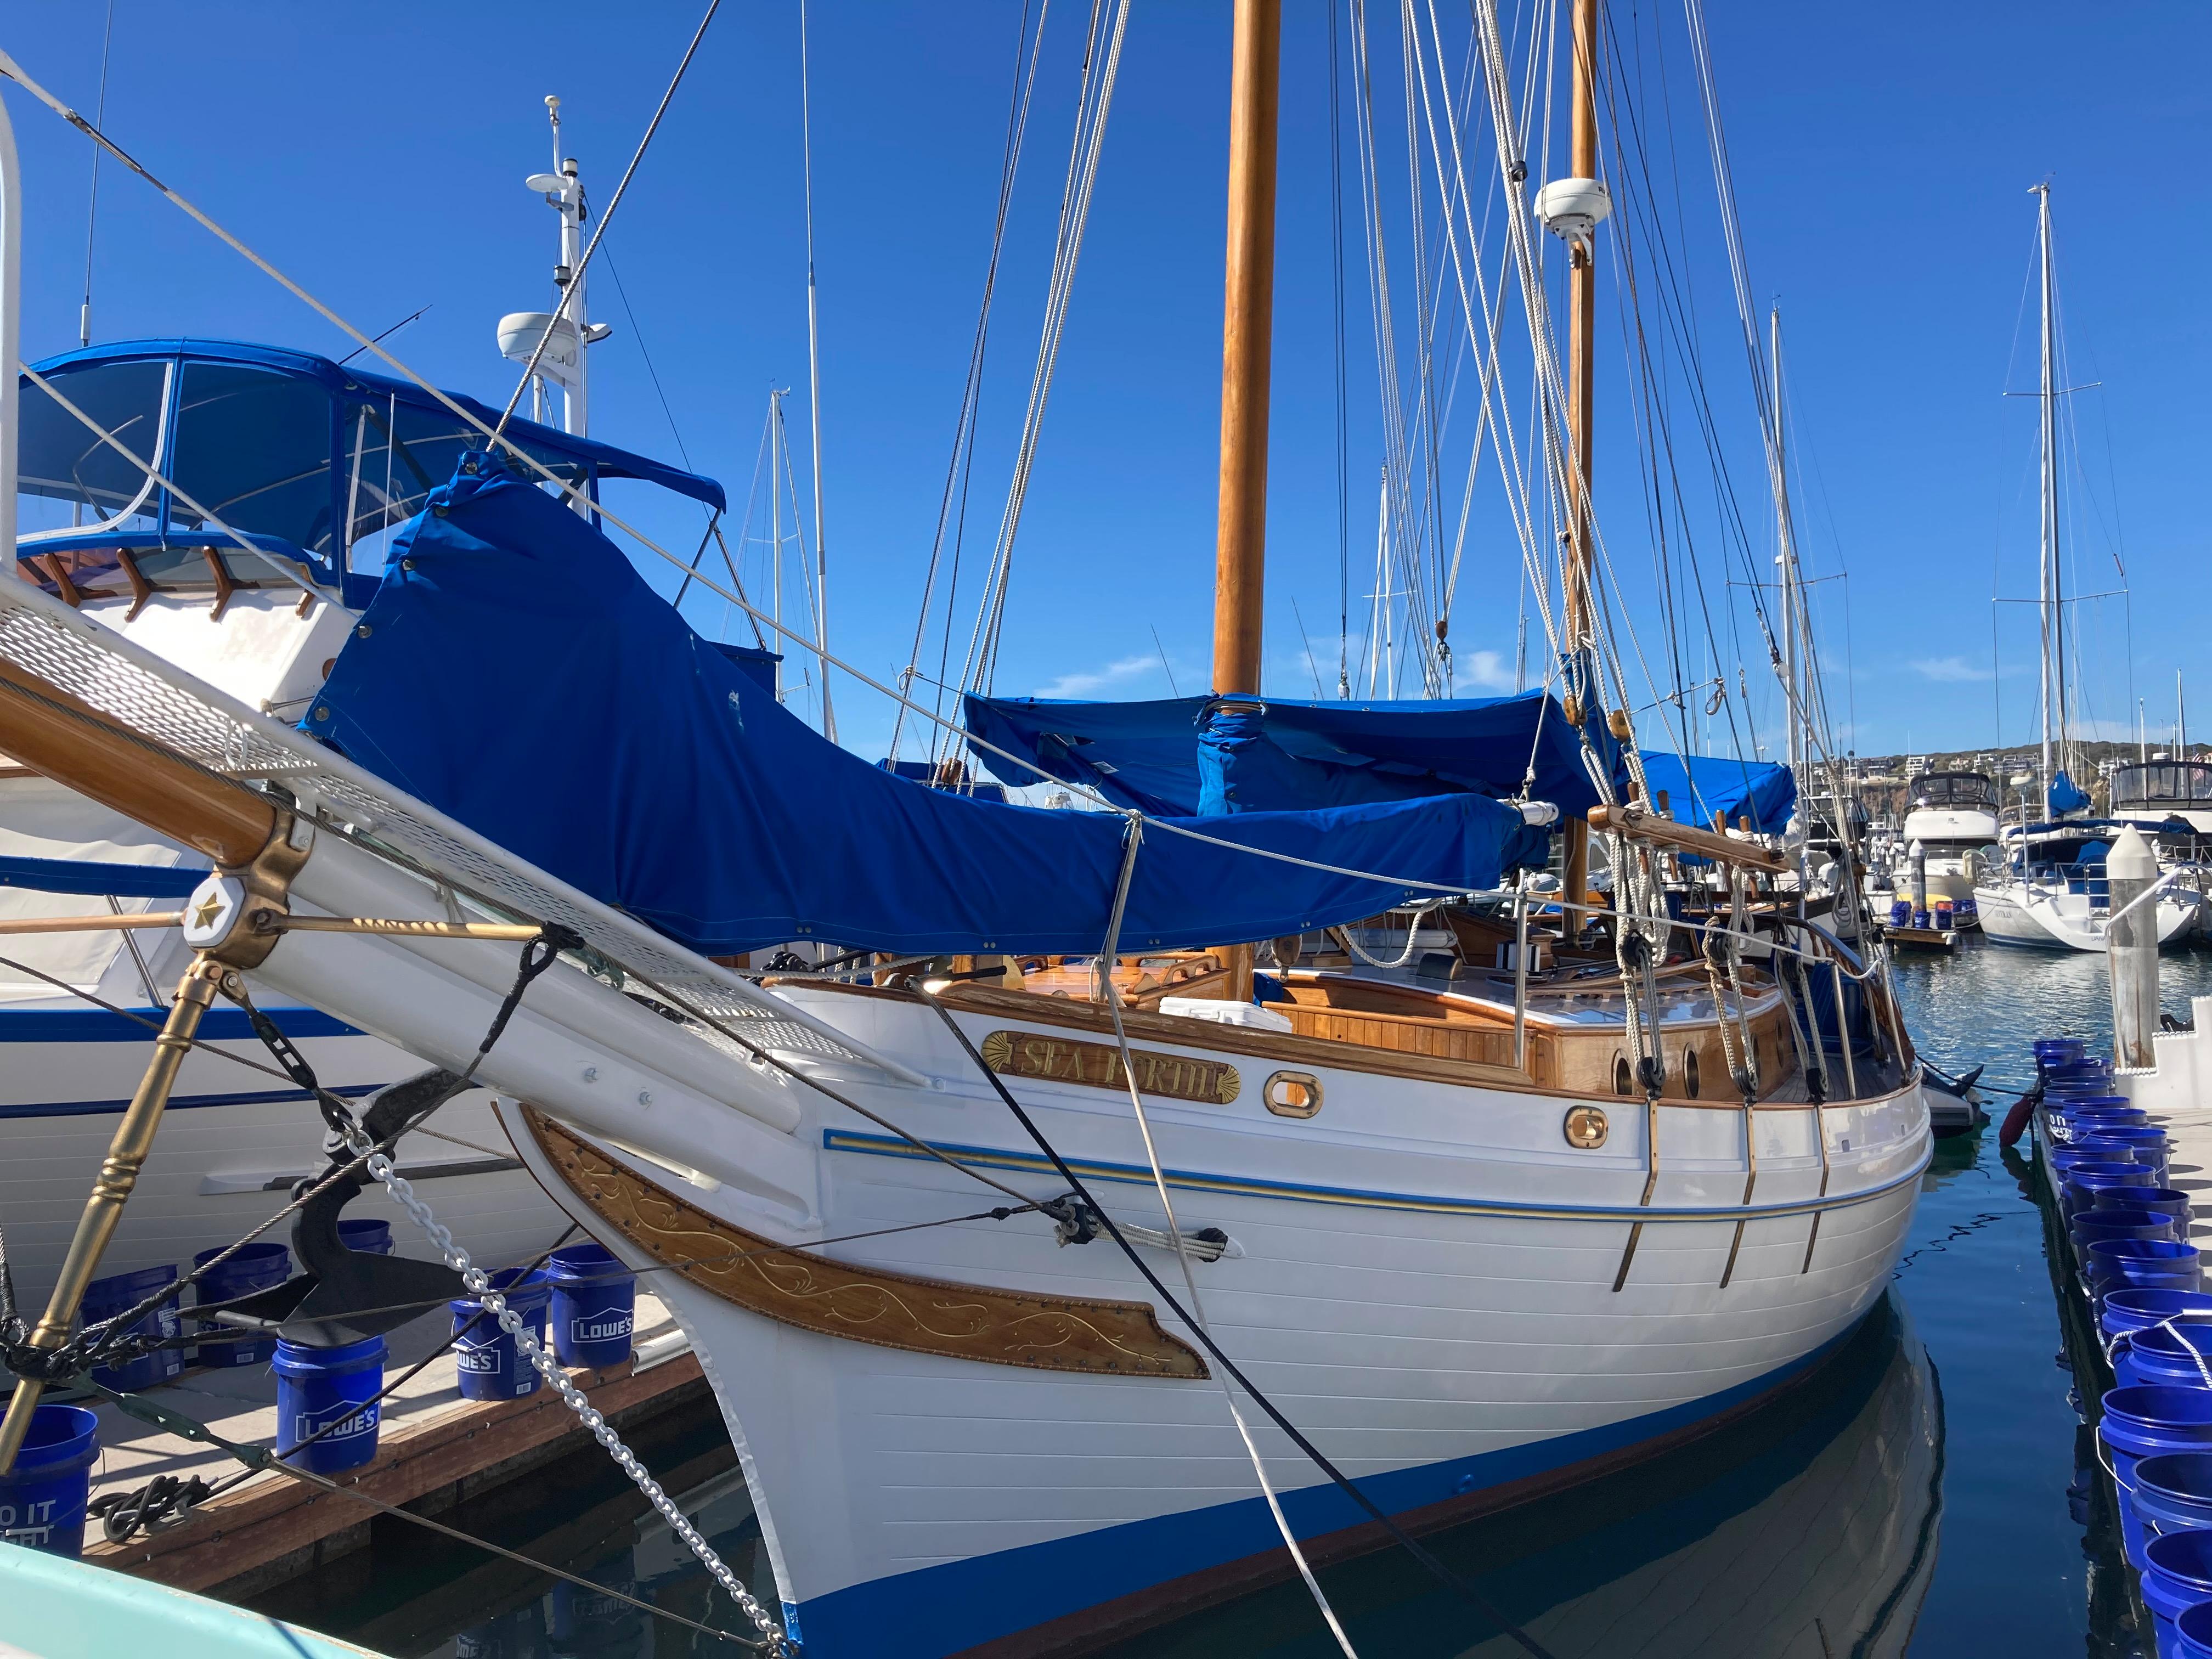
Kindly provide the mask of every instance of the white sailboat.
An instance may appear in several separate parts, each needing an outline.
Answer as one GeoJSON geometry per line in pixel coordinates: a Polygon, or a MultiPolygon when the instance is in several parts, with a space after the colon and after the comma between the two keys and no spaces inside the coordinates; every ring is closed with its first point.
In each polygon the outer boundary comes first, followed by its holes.
{"type": "MultiPolygon", "coordinates": [[[[2104,854],[2120,824],[2084,817],[2091,800],[2071,778],[2064,580],[2060,546],[2058,479],[2057,308],[2050,185],[2037,185],[2040,302],[2040,476],[2041,751],[2039,781],[2043,822],[2007,825],[2001,834],[1999,859],[1979,872],[1974,896],[1984,932],[1993,941],[2010,945],[2094,951],[2104,951],[2109,909],[2103,867],[2104,854]]],[[[2153,901],[2160,945],[2180,942],[2199,927],[2203,897],[2193,889],[2168,886],[2153,901]]]]}
{"type": "MultiPolygon", "coordinates": [[[[522,1160],[565,1210],[655,1283],[690,1335],[740,1449],[790,1636],[819,1656],[1034,1653],[1138,1628],[1182,1605],[1289,1572],[1288,1536],[1322,1553],[1381,1543],[1376,1515],[1418,1528],[1502,1506],[1707,1431],[1820,1364],[1883,1295],[1929,1157],[1929,1100],[1877,954],[1865,961],[1808,922],[1761,939],[1766,969],[1723,927],[1705,961],[1661,972],[1660,851],[1690,851],[1771,898],[1785,860],[1754,842],[1656,818],[1606,778],[1606,802],[1570,834],[1571,890],[1594,832],[1612,842],[1620,971],[1547,994],[1469,995],[1316,972],[1287,974],[1288,1003],[1124,1006],[1108,970],[1085,996],[1000,984],[1076,917],[1102,959],[1210,927],[1235,941],[1377,913],[1376,891],[1458,889],[1526,826],[1517,811],[1477,795],[1341,810],[1318,838],[1268,812],[1198,820],[1027,811],[921,789],[830,749],[694,637],[597,532],[533,489],[531,458],[487,446],[430,500],[301,731],[196,678],[84,611],[27,585],[0,592],[0,749],[216,862],[179,935],[198,954],[172,1018],[185,1030],[222,967],[489,1086],[522,1160]],[[379,728],[380,702],[440,672],[524,676],[543,704],[471,772],[364,764],[309,733],[442,740],[434,715],[379,728]],[[753,981],[716,963],[709,890],[763,906],[762,937],[853,939],[882,951],[903,917],[942,977],[753,981]],[[580,745],[562,669],[590,662],[653,680],[653,748],[580,745]],[[380,773],[387,766],[441,795],[532,773],[495,837],[380,773]],[[528,560],[529,633],[489,626],[464,589],[514,581],[528,560]],[[641,868],[697,898],[687,918],[628,884],[641,868]],[[518,981],[516,940],[579,946],[518,981]],[[501,1002],[520,994],[511,1026],[485,1051],[501,1002]],[[436,653],[396,679],[386,652],[436,653]]],[[[1256,687],[1273,228],[1277,7],[1240,0],[1237,10],[1216,690],[1256,687]]],[[[1571,244],[1574,376],[1559,489],[1571,503],[1572,725],[1633,744],[1630,716],[1601,697],[1589,480],[1594,216],[1595,158],[1595,0],[1577,0],[1573,172],[1541,193],[1571,244]]],[[[1528,175],[1504,82],[1489,85],[1501,173],[1514,199],[1528,175]]],[[[1552,349],[1539,287],[1523,279],[1539,357],[1552,349]]],[[[1501,55],[1494,7],[1482,5],[1484,54],[1501,55]]]]}

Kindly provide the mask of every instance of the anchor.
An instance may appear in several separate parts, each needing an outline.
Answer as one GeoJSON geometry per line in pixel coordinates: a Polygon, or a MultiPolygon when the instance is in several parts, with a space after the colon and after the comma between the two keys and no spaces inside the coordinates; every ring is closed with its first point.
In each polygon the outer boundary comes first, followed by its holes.
{"type": "MultiPolygon", "coordinates": [[[[295,1198],[322,1182],[329,1182],[307,1200],[293,1223],[291,1248],[304,1270],[282,1284],[197,1310],[199,1316],[234,1328],[271,1334],[301,1346],[332,1349],[383,1334],[468,1291],[459,1272],[445,1265],[351,1250],[339,1239],[338,1223],[345,1206],[368,1187],[373,1180],[340,1143],[331,1148],[329,1166],[294,1187],[295,1198]]],[[[444,1068],[434,1068],[388,1085],[373,1096],[361,1123],[368,1141],[385,1146],[470,1085],[465,1078],[444,1068]]]]}

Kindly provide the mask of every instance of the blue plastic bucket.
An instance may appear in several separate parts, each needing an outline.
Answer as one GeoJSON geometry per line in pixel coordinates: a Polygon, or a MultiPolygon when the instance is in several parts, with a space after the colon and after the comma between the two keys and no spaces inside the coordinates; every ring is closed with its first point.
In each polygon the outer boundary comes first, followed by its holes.
{"type": "Polygon", "coordinates": [[[2180,1659],[2212,1659],[2212,1602],[2202,1602],[2182,1611],[2175,1621],[2176,1651],[2180,1659]]]}
{"type": "Polygon", "coordinates": [[[2161,1185],[2152,1169],[2130,1162],[2091,1162],[2076,1164],[2064,1173],[2062,1189],[2062,1213],[2069,1223],[2076,1210],[2094,1206],[2096,1194],[2112,1187],[2150,1187],[2161,1185]]]}
{"type": "Polygon", "coordinates": [[[556,1355],[565,1366],[605,1367],[618,1364],[629,1357],[635,1323],[635,1276],[613,1254],[597,1243],[580,1243],[553,1251],[547,1271],[553,1286],[552,1320],[556,1355]]]}
{"type": "Polygon", "coordinates": [[[2120,1386],[2161,1386],[2212,1389],[2212,1328],[2159,1326],[2130,1332],[2114,1346],[2113,1370],[2120,1386]]]}
{"type": "Polygon", "coordinates": [[[339,1241],[346,1249],[362,1253],[390,1255],[393,1254],[393,1241],[390,1222],[371,1218],[341,1219],[337,1225],[339,1241]]]}
{"type": "Polygon", "coordinates": [[[2047,1066],[2080,1059],[2085,1054],[2085,1043],[2082,1039],[2062,1036],[2038,1039],[2032,1043],[2033,1053],[2039,1062],[2047,1066]]]}
{"type": "MultiPolygon", "coordinates": [[[[290,1275],[290,1251],[281,1243],[258,1242],[244,1246],[196,1282],[196,1300],[200,1306],[222,1303],[281,1284],[290,1275]]],[[[194,1363],[204,1366],[232,1367],[263,1364],[274,1355],[274,1337],[252,1341],[237,1340],[210,1341],[193,1349],[194,1363]]],[[[218,1249],[198,1253],[193,1260],[196,1269],[223,1253],[218,1249]]],[[[225,1327],[206,1321],[198,1326],[204,1334],[222,1332],[225,1327]]]]}
{"type": "Polygon", "coordinates": [[[74,1559],[81,1553],[89,1492],[89,1469],[99,1455],[96,1414],[82,1407],[45,1403],[35,1407],[27,1437],[10,1473],[0,1478],[0,1537],[9,1542],[74,1559]]]}
{"type": "Polygon", "coordinates": [[[2053,1169],[2063,1179],[2074,1167],[2085,1163],[2134,1163],[2133,1149],[2126,1142],[2097,1134],[2081,1136],[2063,1144],[2052,1146],[2049,1156],[2053,1169]]]}
{"type": "Polygon", "coordinates": [[[2115,1291],[2102,1300],[2100,1321],[2100,1331],[2107,1343],[2125,1332],[2140,1329],[2172,1319],[2180,1322],[2212,1323],[2212,1295],[2200,1291],[2154,1289],[2115,1291]]]}
{"type": "Polygon", "coordinates": [[[2134,1502],[2135,1469],[2139,1460],[2164,1454],[2212,1451],[2212,1390],[2152,1385],[2116,1388],[2104,1395],[2098,1433],[2110,1457],[2118,1491],[2123,1540],[2130,1564],[2142,1569],[2145,1534],[2134,1502]]]}
{"type": "Polygon", "coordinates": [[[2196,1290],[2201,1287],[2200,1259],[2197,1247],[2185,1243],[2154,1240],[2106,1240],[2091,1245],[2085,1253],[2092,1291],[2101,1296],[2118,1288],[2196,1290]]]}
{"type": "Polygon", "coordinates": [[[1917,908],[1911,912],[1911,925],[1916,930],[1927,931],[1930,925],[1930,913],[1925,908],[1917,908]]]}
{"type": "Polygon", "coordinates": [[[2099,1106],[2069,1109],[2064,1114],[2077,1137],[2083,1134],[2100,1134],[2149,1127],[2148,1115],[2142,1109],[2132,1107],[2099,1106]]]}
{"type": "MultiPolygon", "coordinates": [[[[484,1304],[474,1297],[450,1300],[453,1331],[468,1330],[455,1346],[459,1388],[464,1399],[501,1400],[526,1396],[536,1391],[540,1382],[539,1372],[524,1358],[516,1340],[489,1314],[478,1320],[484,1304]]],[[[551,1293],[544,1270],[532,1271],[526,1278],[520,1268],[504,1268],[489,1274],[491,1287],[502,1292],[508,1304],[542,1346],[544,1340],[546,1313],[551,1293]]]]}
{"type": "Polygon", "coordinates": [[[2107,1194],[2112,1201],[2108,1205],[2100,1201],[2095,1207],[2156,1211],[2176,1218],[2178,1237],[2192,1215],[2190,1194],[2178,1188],[2153,1187],[2111,1189],[2107,1194]]]}
{"type": "Polygon", "coordinates": [[[2091,1244],[2108,1239],[2172,1239],[2175,1236],[2173,1218],[2160,1212],[2100,1208],[2080,1211],[2069,1226],[2077,1251],[2085,1253],[2091,1244]]]}
{"type": "Polygon", "coordinates": [[[313,1348],[279,1339],[272,1364],[279,1380],[277,1407],[277,1449],[289,1462],[314,1473],[331,1474],[365,1465],[375,1457],[381,1406],[371,1403],[381,1391],[386,1346],[381,1336],[334,1348],[313,1348]],[[296,1459],[289,1455],[333,1422],[341,1425],[306,1447],[296,1459]]]}
{"type": "Polygon", "coordinates": [[[2123,1144],[2130,1149],[2133,1161],[2159,1171],[2165,1170],[2170,1147],[2164,1130],[2150,1126],[2100,1125],[2094,1138],[2100,1140],[2123,1144]]]}
{"type": "Polygon", "coordinates": [[[2143,1601],[2153,1615],[2156,1638],[2156,1650],[2161,1659],[2179,1659],[2183,1651],[2176,1623],[2185,1612],[2212,1600],[2212,1531],[2189,1529],[2148,1539],[2140,1582],[2143,1601]]]}
{"type": "Polygon", "coordinates": [[[1912,907],[1909,900],[1896,900],[1892,902],[1890,912],[1890,924],[1893,927],[1901,928],[1910,926],[1912,915],[1912,907]]]}
{"type": "MultiPolygon", "coordinates": [[[[83,1322],[88,1327],[119,1315],[178,1278],[174,1266],[161,1266],[94,1280],[87,1288],[81,1305],[83,1322]]],[[[185,1365],[181,1349],[160,1350],[120,1365],[94,1367],[91,1373],[93,1380],[110,1389],[125,1392],[146,1389],[179,1376],[185,1365]]],[[[174,1338],[181,1333],[181,1319],[173,1300],[139,1320],[131,1329],[148,1334],[174,1338]]]]}

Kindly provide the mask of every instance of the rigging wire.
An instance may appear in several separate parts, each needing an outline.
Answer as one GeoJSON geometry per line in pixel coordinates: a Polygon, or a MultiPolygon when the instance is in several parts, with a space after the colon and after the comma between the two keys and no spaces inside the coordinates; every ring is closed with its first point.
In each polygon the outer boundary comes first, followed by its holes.
{"type": "MultiPolygon", "coordinates": [[[[808,47],[808,0],[799,0],[799,87],[801,96],[803,179],[805,208],[808,343],[811,442],[811,469],[815,536],[815,580],[809,586],[815,604],[814,630],[817,644],[826,646],[826,544],[823,521],[820,386],[811,133],[811,99],[808,47]]],[[[824,737],[833,743],[837,739],[826,653],[822,663],[821,714],[824,737]]]]}
{"type": "Polygon", "coordinates": [[[1014,549],[1057,364],[1115,92],[1130,8],[1129,0],[1118,0],[1106,25],[1106,0],[1095,0],[1079,86],[1079,100],[1038,353],[1015,464],[985,590],[960,684],[977,692],[988,692],[994,684],[1014,549]]]}
{"type": "MultiPolygon", "coordinates": [[[[917,673],[950,521],[952,533],[952,555],[945,604],[945,627],[937,678],[941,683],[945,670],[956,599],[990,319],[1012,197],[1021,155],[1050,3],[1044,0],[1037,13],[1034,45],[1030,37],[1030,0],[1024,0],[1014,52],[1014,90],[1011,93],[992,240],[969,363],[908,659],[908,674],[917,673]],[[1029,46],[1027,74],[1021,70],[1024,46],[1029,46]]],[[[887,756],[897,762],[907,713],[902,707],[897,711],[887,756]]]]}
{"type": "MultiPolygon", "coordinates": [[[[101,150],[96,143],[93,148],[90,173],[85,260],[80,319],[80,349],[89,346],[101,150]]],[[[114,0],[107,0],[101,52],[100,82],[94,123],[104,125],[104,112],[109,82],[109,70],[114,16],[114,0]]]]}
{"type": "MultiPolygon", "coordinates": [[[[565,316],[571,298],[581,287],[584,276],[696,52],[722,1],[711,0],[605,210],[599,216],[598,226],[568,282],[562,285],[562,293],[494,429],[495,437],[501,436],[522,396],[536,375],[544,352],[565,316]]],[[[577,347],[580,356],[587,344],[579,334],[577,347]]]]}

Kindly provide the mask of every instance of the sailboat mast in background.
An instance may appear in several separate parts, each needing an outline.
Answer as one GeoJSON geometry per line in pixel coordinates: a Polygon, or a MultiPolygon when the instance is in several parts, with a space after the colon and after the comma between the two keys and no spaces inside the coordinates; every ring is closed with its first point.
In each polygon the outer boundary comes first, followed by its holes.
{"type": "Polygon", "coordinates": [[[2055,772],[2065,766],[2066,696],[2064,675],[2063,609],[2057,491],[2055,303],[2050,188],[2046,182],[2032,188],[2039,197],[2039,260],[2040,276],[2040,366],[2039,392],[2040,501],[2041,700],[2042,703],[2041,776],[2045,817],[2053,812],[2051,797],[2055,772]],[[2053,731],[2057,731],[2059,750],[2054,768],[2053,731]]]}

